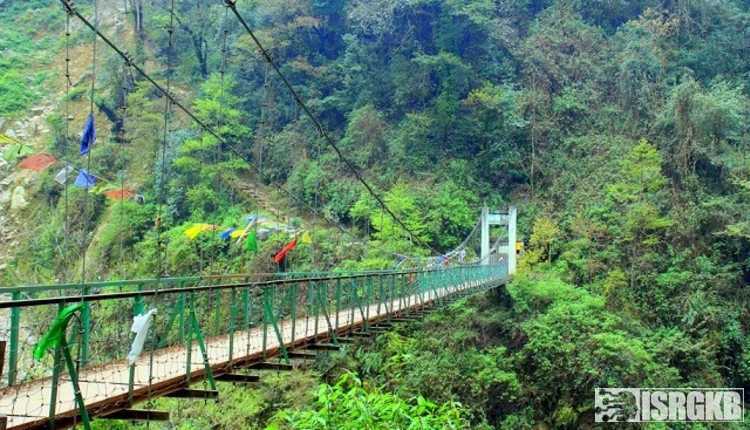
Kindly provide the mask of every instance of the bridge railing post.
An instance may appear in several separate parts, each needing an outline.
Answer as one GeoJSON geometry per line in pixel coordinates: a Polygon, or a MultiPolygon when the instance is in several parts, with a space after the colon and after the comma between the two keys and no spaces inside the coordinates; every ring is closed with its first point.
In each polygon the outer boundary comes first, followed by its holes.
{"type": "MultiPolygon", "coordinates": [[[[133,404],[133,394],[135,378],[136,363],[129,366],[128,373],[129,371],[128,380],[128,400],[129,404],[133,404]]],[[[143,314],[145,310],[143,296],[138,295],[133,299],[132,310],[132,315],[137,316],[143,314]]],[[[137,288],[139,292],[143,290],[143,285],[139,284],[137,288]]]]}
{"type": "Polygon", "coordinates": [[[296,340],[297,312],[297,304],[299,300],[299,282],[293,282],[289,287],[289,300],[291,323],[291,342],[293,345],[296,340]]]}
{"type": "Polygon", "coordinates": [[[383,277],[383,273],[378,273],[380,274],[374,275],[373,286],[374,294],[376,298],[376,307],[375,312],[378,317],[387,316],[387,313],[384,307],[385,305],[385,289],[382,277],[383,277]]]}
{"type": "MultiPolygon", "coordinates": [[[[62,346],[58,345],[55,349],[53,357],[53,368],[51,380],[50,396],[48,416],[51,422],[56,415],[57,398],[58,386],[63,364],[62,346]]],[[[58,312],[62,310],[64,306],[62,305],[58,305],[58,312]]]]}
{"type": "Polygon", "coordinates": [[[321,285],[324,281],[314,283],[310,293],[311,293],[313,312],[314,321],[313,336],[317,336],[319,331],[319,317],[321,312],[320,308],[321,304],[318,299],[320,291],[321,285]]]}
{"type": "Polygon", "coordinates": [[[348,306],[349,310],[349,331],[351,332],[353,331],[355,311],[356,304],[357,304],[355,299],[357,286],[356,283],[356,278],[353,278],[349,284],[349,302],[348,306]]]}
{"type": "Polygon", "coordinates": [[[410,274],[404,275],[406,288],[407,292],[407,306],[411,308],[412,306],[416,305],[416,301],[415,278],[416,275],[413,273],[408,273],[410,274]]]}
{"type": "MultiPolygon", "coordinates": [[[[79,355],[79,366],[81,367],[85,366],[88,360],[91,320],[91,311],[89,302],[85,302],[81,314],[81,337],[79,340],[80,344],[79,346],[80,350],[79,355]]],[[[90,293],[90,287],[83,283],[81,290],[81,295],[84,296],[90,293]]]]}
{"type": "Polygon", "coordinates": [[[262,330],[262,355],[264,360],[268,358],[267,351],[268,325],[268,320],[269,318],[267,308],[269,306],[268,303],[269,287],[263,287],[263,307],[262,330]]]}
{"type": "Polygon", "coordinates": [[[181,292],[178,297],[177,302],[177,307],[176,312],[178,320],[179,340],[181,343],[185,341],[186,337],[186,332],[185,328],[186,318],[185,312],[186,302],[186,294],[183,292],[181,292]]]}
{"type": "Polygon", "coordinates": [[[424,308],[426,299],[425,294],[426,296],[425,281],[424,283],[426,272],[420,271],[415,274],[415,288],[419,297],[420,308],[424,308]]]}
{"type": "Polygon", "coordinates": [[[398,274],[394,276],[398,277],[397,278],[397,283],[396,281],[398,291],[399,299],[399,308],[403,310],[404,309],[406,308],[405,301],[405,292],[404,279],[402,274],[398,274]]]}
{"type": "MultiPolygon", "coordinates": [[[[11,386],[16,383],[17,375],[19,340],[21,313],[21,308],[16,306],[11,308],[10,323],[9,348],[8,361],[8,385],[11,386]]],[[[21,292],[17,290],[12,293],[12,300],[17,301],[21,299],[21,292]]]]}
{"type": "Polygon", "coordinates": [[[431,284],[430,289],[431,291],[433,304],[436,305],[439,303],[439,297],[440,277],[437,271],[430,272],[431,284]]]}
{"type": "Polygon", "coordinates": [[[335,325],[337,331],[340,326],[341,299],[341,279],[337,277],[335,287],[335,307],[336,311],[335,320],[335,325]]]}
{"type": "Polygon", "coordinates": [[[245,355],[250,355],[250,331],[252,327],[251,317],[252,305],[250,295],[250,286],[246,287],[242,288],[241,299],[242,303],[243,325],[244,328],[247,332],[246,352],[245,355]]]}
{"type": "Polygon", "coordinates": [[[392,314],[394,313],[394,292],[395,284],[394,286],[395,280],[394,282],[395,277],[393,274],[390,274],[386,275],[388,278],[388,298],[387,302],[390,309],[389,313],[392,314]]]}
{"type": "Polygon", "coordinates": [[[319,290],[317,298],[321,315],[320,315],[324,320],[327,330],[328,335],[334,344],[338,344],[338,340],[334,325],[331,321],[330,312],[331,308],[330,298],[331,294],[330,292],[331,284],[330,280],[324,280],[321,287],[319,290]]]}
{"type": "MultiPolygon", "coordinates": [[[[213,302],[213,306],[209,305],[210,310],[208,311],[213,311],[213,322],[207,321],[207,327],[206,332],[208,336],[215,335],[224,334],[220,333],[221,329],[221,314],[223,309],[223,295],[221,290],[215,290],[212,295],[211,299],[213,302]]],[[[218,283],[218,280],[214,280],[214,284],[218,283]]]]}
{"type": "MultiPolygon", "coordinates": [[[[192,330],[188,330],[187,333],[184,333],[185,338],[184,339],[186,350],[185,375],[186,383],[189,385],[191,381],[192,363],[192,354],[193,334],[192,330]]],[[[190,292],[189,302],[188,306],[192,309],[193,303],[193,296],[190,292]]],[[[183,329],[186,328],[185,325],[191,326],[193,322],[182,321],[183,325],[183,329]]],[[[184,316],[184,308],[182,311],[183,318],[184,316]]],[[[182,297],[186,293],[181,293],[182,297]]]]}
{"type": "Polygon", "coordinates": [[[231,367],[234,356],[234,347],[236,324],[237,316],[236,291],[235,287],[230,290],[230,308],[229,331],[229,345],[228,360],[231,367]]]}
{"type": "Polygon", "coordinates": [[[426,290],[427,300],[427,304],[431,306],[432,294],[432,273],[430,272],[425,272],[424,276],[423,277],[424,287],[422,287],[426,290]]]}
{"type": "Polygon", "coordinates": [[[365,302],[366,312],[365,317],[369,325],[370,315],[370,310],[372,299],[372,277],[368,275],[365,279],[365,297],[366,295],[365,302]]]}

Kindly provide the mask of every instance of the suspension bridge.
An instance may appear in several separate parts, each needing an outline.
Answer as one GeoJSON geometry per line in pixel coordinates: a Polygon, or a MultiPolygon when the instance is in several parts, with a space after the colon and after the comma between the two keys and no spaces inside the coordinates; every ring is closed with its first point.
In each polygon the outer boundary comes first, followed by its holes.
{"type": "MultiPolygon", "coordinates": [[[[399,324],[419,319],[424,313],[462,297],[498,287],[506,283],[516,268],[516,208],[500,212],[483,208],[476,226],[459,246],[447,253],[440,253],[408,228],[339,148],[255,36],[233,0],[225,0],[225,23],[231,11],[323,140],[379,206],[381,218],[388,215],[416,248],[432,249],[432,258],[403,256],[395,269],[369,272],[257,273],[164,277],[162,235],[167,174],[164,161],[172,109],[177,109],[270,183],[251,157],[217,130],[222,124],[208,124],[197,116],[172,93],[172,65],[175,0],[171,0],[165,83],[159,83],[98,27],[98,0],[93,0],[94,20],[88,20],[70,0],[59,0],[66,11],[65,36],[65,149],[69,135],[71,78],[70,65],[71,19],[78,19],[93,35],[90,104],[79,153],[86,158],[77,180],[88,191],[98,177],[92,174],[91,147],[95,144],[94,103],[98,39],[122,59],[128,72],[151,84],[165,100],[160,179],[156,190],[158,207],[155,221],[157,272],[153,279],[87,281],[85,242],[80,253],[82,270],[80,282],[9,287],[1,289],[0,315],[7,324],[8,341],[0,341],[0,369],[4,372],[0,389],[0,429],[54,429],[81,425],[88,430],[92,419],[169,420],[168,412],[135,407],[158,396],[220,400],[217,380],[252,386],[267,372],[291,371],[312,359],[325,360],[328,351],[337,350],[359,338],[373,337],[399,324]],[[480,245],[477,259],[466,258],[478,231],[480,245]],[[507,230],[490,244],[490,226],[502,226],[507,230]],[[412,268],[400,268],[406,260],[412,268]]],[[[320,210],[281,188],[298,205],[351,237],[356,236],[320,210]]],[[[68,238],[68,164],[62,179],[65,215],[63,241],[68,238]]],[[[223,37],[221,76],[222,92],[228,52],[226,28],[223,37]]],[[[125,197],[125,179],[121,179],[120,199],[125,197]]]]}
{"type": "Polygon", "coordinates": [[[286,371],[329,350],[336,350],[356,338],[376,335],[399,323],[415,319],[428,310],[464,296],[500,286],[508,279],[506,263],[424,270],[385,271],[342,274],[303,274],[282,279],[252,282],[253,275],[215,276],[207,279],[175,278],[83,284],[22,286],[11,289],[14,300],[0,302],[0,309],[10,310],[11,334],[8,347],[7,386],[0,391],[0,414],[4,415],[9,429],[63,428],[88,423],[94,419],[168,420],[167,412],[132,408],[139,402],[161,396],[209,399],[218,399],[216,380],[247,384],[258,381],[264,371],[286,371]],[[82,309],[65,342],[37,364],[31,360],[31,343],[21,339],[37,338],[62,307],[78,303],[82,309]],[[148,334],[146,350],[130,365],[126,358],[131,347],[130,318],[156,309],[148,334]],[[76,363],[69,362],[71,351],[77,353],[76,363]]]}
{"type": "Polygon", "coordinates": [[[515,270],[515,208],[499,214],[484,208],[475,228],[459,246],[420,269],[340,273],[311,273],[237,274],[20,286],[1,290],[8,299],[0,301],[0,307],[8,324],[9,340],[0,342],[0,356],[6,373],[0,393],[0,422],[10,429],[37,429],[64,428],[81,424],[87,429],[92,419],[169,420],[169,412],[135,408],[136,404],[162,396],[219,400],[216,380],[251,385],[269,371],[292,371],[310,360],[325,360],[329,351],[337,350],[359,338],[374,337],[398,324],[416,320],[429,311],[463,297],[504,285],[515,270]],[[32,360],[32,348],[68,308],[74,311],[70,329],[63,325],[61,342],[42,355],[42,361],[32,360]],[[149,320],[137,353],[132,354],[140,334],[131,334],[131,322],[147,314],[149,320]],[[465,251],[472,248],[477,237],[481,254],[471,263],[463,261],[465,251]],[[490,228],[494,224],[504,228],[490,246],[490,228]]]}

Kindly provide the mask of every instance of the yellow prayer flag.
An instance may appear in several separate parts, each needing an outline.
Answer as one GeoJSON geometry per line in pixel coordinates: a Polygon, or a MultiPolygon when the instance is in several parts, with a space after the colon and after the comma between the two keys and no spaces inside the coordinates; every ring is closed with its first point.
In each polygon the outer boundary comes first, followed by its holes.
{"type": "Polygon", "coordinates": [[[6,145],[17,144],[21,144],[19,143],[21,142],[14,138],[8,136],[4,134],[0,134],[0,144],[6,145]]]}
{"type": "Polygon", "coordinates": [[[195,224],[189,228],[184,232],[189,239],[193,240],[202,233],[206,231],[216,229],[216,226],[209,224],[199,223],[201,224],[195,224]]]}
{"type": "Polygon", "coordinates": [[[246,230],[244,229],[239,229],[234,231],[230,234],[230,236],[233,240],[234,239],[240,238],[246,234],[246,230]]]}

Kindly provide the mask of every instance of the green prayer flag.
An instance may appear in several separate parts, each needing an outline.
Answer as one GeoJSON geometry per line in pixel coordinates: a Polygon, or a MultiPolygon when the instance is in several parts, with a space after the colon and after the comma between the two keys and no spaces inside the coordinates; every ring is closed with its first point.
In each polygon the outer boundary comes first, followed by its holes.
{"type": "Polygon", "coordinates": [[[68,323],[75,313],[83,309],[84,305],[82,302],[77,304],[69,305],[60,311],[53,321],[48,331],[39,341],[35,347],[33,353],[35,359],[39,361],[43,358],[46,351],[53,349],[60,345],[61,342],[65,335],[68,323]]]}
{"type": "Polygon", "coordinates": [[[3,153],[3,158],[7,161],[11,163],[15,163],[19,158],[23,158],[34,153],[33,149],[29,146],[21,143],[15,143],[10,145],[6,146],[3,153]]]}
{"type": "Polygon", "coordinates": [[[245,243],[245,250],[251,252],[257,252],[258,250],[257,244],[256,233],[255,231],[252,231],[248,233],[245,243]]]}

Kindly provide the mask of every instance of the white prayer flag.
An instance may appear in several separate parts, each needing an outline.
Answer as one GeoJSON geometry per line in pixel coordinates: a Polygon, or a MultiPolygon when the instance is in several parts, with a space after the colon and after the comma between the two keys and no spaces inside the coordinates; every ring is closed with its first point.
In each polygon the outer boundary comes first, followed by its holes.
{"type": "Polygon", "coordinates": [[[74,171],[73,167],[69,165],[67,165],[64,167],[55,175],[54,180],[60,184],[61,185],[65,185],[67,181],[68,175],[74,171]]]}
{"type": "Polygon", "coordinates": [[[149,328],[151,324],[153,315],[158,311],[156,309],[152,309],[143,314],[135,316],[133,319],[133,323],[131,327],[131,332],[136,333],[136,335],[134,339],[130,350],[127,357],[129,365],[133,365],[141,354],[143,349],[149,328]]]}

